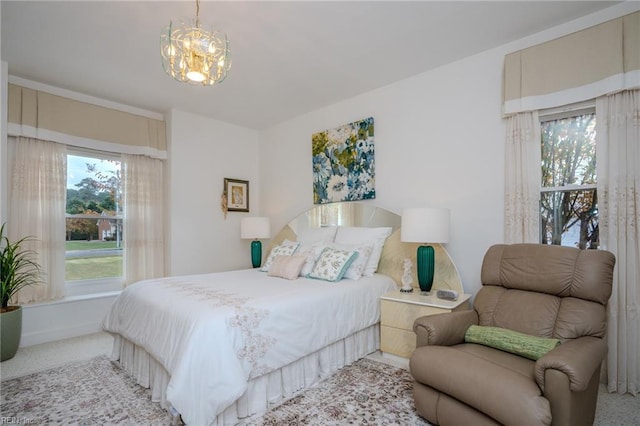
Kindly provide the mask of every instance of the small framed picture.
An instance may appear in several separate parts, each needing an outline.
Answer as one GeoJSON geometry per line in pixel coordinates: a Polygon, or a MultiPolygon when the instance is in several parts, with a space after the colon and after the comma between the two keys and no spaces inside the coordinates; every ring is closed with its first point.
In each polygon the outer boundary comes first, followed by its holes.
{"type": "Polygon", "coordinates": [[[226,196],[227,206],[227,211],[249,212],[249,181],[226,178],[224,178],[224,188],[226,196]]]}

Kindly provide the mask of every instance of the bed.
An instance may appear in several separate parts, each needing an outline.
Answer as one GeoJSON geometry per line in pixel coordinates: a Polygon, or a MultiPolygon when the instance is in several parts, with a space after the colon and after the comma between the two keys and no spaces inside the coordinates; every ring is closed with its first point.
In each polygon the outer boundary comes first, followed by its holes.
{"type": "MultiPolygon", "coordinates": [[[[113,305],[103,323],[103,329],[114,335],[113,357],[140,385],[152,389],[152,398],[187,424],[204,425],[233,425],[250,416],[264,412],[332,374],[338,369],[379,349],[379,296],[397,288],[403,258],[415,256],[415,246],[399,243],[399,218],[396,214],[388,227],[375,218],[382,216],[386,224],[390,223],[383,213],[364,214],[372,208],[366,205],[354,213],[355,203],[350,203],[348,217],[367,217],[369,226],[308,226],[322,215],[303,215],[303,221],[289,223],[272,239],[262,268],[140,281],[126,288],[113,305]],[[336,268],[321,269],[318,264],[329,256],[330,261],[322,265],[344,262],[336,268]],[[293,262],[301,268],[288,268],[293,262]]],[[[446,276],[452,263],[446,261],[440,267],[442,285],[448,288],[446,276]]]]}

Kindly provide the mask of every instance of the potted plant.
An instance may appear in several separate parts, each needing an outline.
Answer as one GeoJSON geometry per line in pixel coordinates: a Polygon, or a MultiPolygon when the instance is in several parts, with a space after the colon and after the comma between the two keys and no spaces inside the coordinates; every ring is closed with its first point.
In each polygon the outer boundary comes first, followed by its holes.
{"type": "Polygon", "coordinates": [[[26,287],[39,284],[41,277],[39,264],[34,261],[33,257],[36,253],[32,250],[24,248],[23,244],[31,239],[31,237],[25,237],[13,242],[5,235],[5,223],[0,228],[0,278],[1,282],[0,297],[1,301],[0,316],[1,361],[13,358],[18,350],[22,328],[22,306],[10,306],[9,304],[18,291],[26,287]]]}

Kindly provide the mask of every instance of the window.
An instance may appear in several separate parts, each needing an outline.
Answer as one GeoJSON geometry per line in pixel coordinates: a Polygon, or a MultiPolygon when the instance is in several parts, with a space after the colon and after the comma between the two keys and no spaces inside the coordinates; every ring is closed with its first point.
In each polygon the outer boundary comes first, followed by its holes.
{"type": "Polygon", "coordinates": [[[67,286],[67,295],[74,295],[121,289],[123,276],[122,247],[122,193],[120,183],[120,156],[87,151],[71,151],[67,156],[66,238],[65,279],[67,286]]]}
{"type": "Polygon", "coordinates": [[[598,225],[596,159],[596,133],[595,129],[596,119],[594,108],[553,115],[541,116],[541,127],[542,171],[540,217],[541,223],[541,243],[578,247],[582,249],[597,249],[599,240],[598,225]]]}

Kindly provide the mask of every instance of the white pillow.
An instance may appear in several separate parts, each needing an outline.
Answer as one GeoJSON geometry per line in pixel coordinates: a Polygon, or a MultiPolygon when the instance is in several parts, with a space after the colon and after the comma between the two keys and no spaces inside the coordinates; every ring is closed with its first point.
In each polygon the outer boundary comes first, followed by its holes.
{"type": "Polygon", "coordinates": [[[297,236],[297,241],[302,244],[329,243],[333,242],[336,234],[337,228],[336,226],[329,226],[331,227],[314,228],[302,230],[297,236]]]}
{"type": "Polygon", "coordinates": [[[360,279],[363,275],[365,267],[372,252],[373,248],[373,244],[357,245],[351,245],[335,243],[328,245],[333,248],[349,251],[356,251],[358,255],[353,261],[345,273],[343,278],[346,278],[354,280],[360,279]]]}
{"type": "Polygon", "coordinates": [[[283,278],[291,280],[298,278],[301,268],[305,262],[305,258],[301,256],[295,255],[288,256],[278,255],[273,260],[267,273],[268,276],[271,276],[283,278]]]}
{"type": "Polygon", "coordinates": [[[385,241],[392,231],[392,227],[377,227],[373,228],[363,227],[349,227],[339,226],[335,238],[335,242],[339,244],[373,244],[373,249],[363,272],[363,276],[371,276],[376,272],[385,241]]]}
{"type": "Polygon", "coordinates": [[[323,243],[317,243],[312,245],[301,245],[296,252],[296,256],[297,255],[305,257],[305,263],[302,268],[300,272],[300,276],[307,277],[312,270],[317,260],[324,249],[327,245],[323,243]]]}
{"type": "Polygon", "coordinates": [[[308,276],[310,278],[320,279],[333,282],[341,280],[347,270],[357,255],[357,251],[351,251],[341,250],[330,247],[326,247],[322,252],[319,258],[316,262],[311,272],[308,276]]]}
{"type": "Polygon", "coordinates": [[[268,272],[271,264],[276,256],[280,255],[287,256],[291,256],[295,252],[299,245],[300,244],[296,242],[292,242],[285,240],[283,244],[273,247],[266,260],[260,269],[260,270],[264,272],[268,272]]]}

